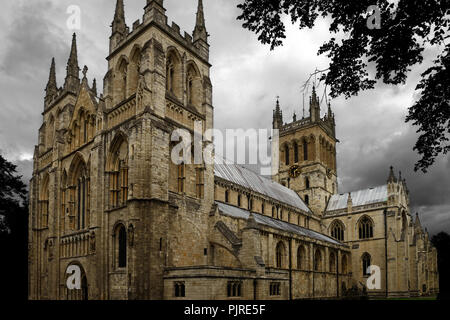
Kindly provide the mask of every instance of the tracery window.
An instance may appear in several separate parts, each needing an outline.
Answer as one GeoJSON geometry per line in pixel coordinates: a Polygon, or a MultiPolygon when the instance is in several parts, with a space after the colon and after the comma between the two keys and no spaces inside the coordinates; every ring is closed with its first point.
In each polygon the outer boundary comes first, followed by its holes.
{"type": "Polygon", "coordinates": [[[337,220],[333,222],[331,228],[331,236],[336,239],[340,241],[343,241],[344,239],[344,225],[338,220],[337,220]]]}
{"type": "Polygon", "coordinates": [[[358,228],[359,230],[359,239],[366,239],[373,238],[373,222],[367,217],[365,216],[360,220],[358,228]]]}

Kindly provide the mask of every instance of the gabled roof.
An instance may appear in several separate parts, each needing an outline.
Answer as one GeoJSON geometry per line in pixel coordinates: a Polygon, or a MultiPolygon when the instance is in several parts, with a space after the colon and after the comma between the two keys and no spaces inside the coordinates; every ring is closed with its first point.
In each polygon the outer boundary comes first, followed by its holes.
{"type": "MultiPolygon", "coordinates": [[[[279,220],[263,215],[256,213],[252,213],[255,219],[257,224],[273,228],[279,230],[296,234],[314,239],[323,241],[337,245],[343,245],[342,243],[330,237],[315,231],[304,228],[284,221],[279,220]]],[[[247,210],[216,201],[218,208],[220,214],[236,218],[244,219],[248,219],[251,213],[247,210]]]]}
{"type": "Polygon", "coordinates": [[[296,192],[277,183],[269,179],[259,175],[252,171],[244,167],[234,164],[225,163],[221,164],[215,163],[215,176],[231,182],[276,200],[290,206],[295,207],[306,212],[311,212],[307,205],[303,201],[296,192]]]}
{"type": "MultiPolygon", "coordinates": [[[[387,202],[387,185],[384,185],[376,187],[351,192],[352,205],[353,207],[383,202],[387,202]]],[[[345,193],[346,194],[336,194],[331,197],[328,203],[326,211],[332,211],[346,208],[349,194],[345,193]]]]}

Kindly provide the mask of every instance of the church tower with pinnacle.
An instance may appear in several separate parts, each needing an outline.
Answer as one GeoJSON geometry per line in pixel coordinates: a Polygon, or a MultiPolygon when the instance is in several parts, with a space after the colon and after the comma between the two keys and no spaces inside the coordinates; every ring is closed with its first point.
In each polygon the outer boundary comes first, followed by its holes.
{"type": "Polygon", "coordinates": [[[279,169],[277,174],[273,176],[274,180],[295,191],[300,196],[316,215],[322,216],[330,197],[337,192],[336,145],[338,141],[335,136],[335,119],[329,103],[326,115],[321,117],[320,103],[314,87],[309,102],[309,116],[300,119],[294,114],[292,122],[284,123],[282,111],[278,99],[273,114],[273,128],[279,130],[279,169]]]}

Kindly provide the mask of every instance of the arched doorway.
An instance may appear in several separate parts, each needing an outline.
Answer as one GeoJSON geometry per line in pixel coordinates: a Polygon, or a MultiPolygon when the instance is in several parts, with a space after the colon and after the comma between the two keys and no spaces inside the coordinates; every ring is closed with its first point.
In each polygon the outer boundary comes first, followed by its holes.
{"type": "Polygon", "coordinates": [[[66,270],[65,279],[65,285],[66,299],[76,301],[85,301],[89,299],[89,288],[87,276],[85,271],[81,264],[77,262],[69,264],[66,270]],[[79,289],[75,288],[69,288],[68,281],[74,284],[77,282],[76,277],[80,276],[80,285],[79,289]],[[73,282],[69,280],[69,276],[70,278],[75,280],[73,282]]]}

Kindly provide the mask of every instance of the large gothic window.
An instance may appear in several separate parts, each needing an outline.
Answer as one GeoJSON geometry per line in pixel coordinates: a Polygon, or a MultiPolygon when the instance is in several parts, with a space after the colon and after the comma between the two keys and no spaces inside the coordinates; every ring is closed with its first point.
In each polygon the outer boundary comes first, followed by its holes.
{"type": "Polygon", "coordinates": [[[281,241],[277,244],[276,249],[276,267],[279,268],[283,268],[284,266],[285,247],[284,245],[281,241]]]}
{"type": "Polygon", "coordinates": [[[134,94],[136,92],[138,84],[140,67],[141,57],[141,52],[140,48],[136,47],[135,47],[132,52],[130,60],[129,75],[129,90],[128,90],[130,94],[134,94]]]}
{"type": "Polygon", "coordinates": [[[127,204],[128,196],[128,145],[124,138],[119,134],[112,142],[108,159],[107,167],[109,175],[110,203],[111,208],[121,207],[127,204]]]}
{"type": "Polygon", "coordinates": [[[373,222],[366,216],[364,216],[360,221],[358,226],[359,232],[359,239],[364,239],[373,238],[373,222]]]}
{"type": "Polygon", "coordinates": [[[167,92],[171,94],[180,99],[182,97],[181,92],[182,81],[181,78],[181,60],[178,53],[175,49],[171,49],[167,54],[166,65],[166,88],[167,92]]]}
{"type": "Polygon", "coordinates": [[[201,85],[200,76],[194,63],[192,62],[188,64],[186,78],[186,85],[187,103],[194,106],[198,109],[201,105],[201,85]]]}
{"type": "Polygon", "coordinates": [[[363,254],[361,260],[362,258],[362,267],[363,275],[365,276],[370,275],[368,271],[368,268],[371,264],[371,256],[367,252],[363,254]]]}
{"type": "Polygon", "coordinates": [[[344,226],[341,221],[337,220],[333,222],[331,226],[331,236],[336,239],[340,241],[343,241],[344,239],[344,226]]]}
{"type": "Polygon", "coordinates": [[[74,159],[70,167],[69,173],[70,177],[69,196],[69,219],[71,228],[77,230],[85,229],[89,225],[90,193],[90,178],[88,168],[80,155],[77,154],[74,159]]]}

